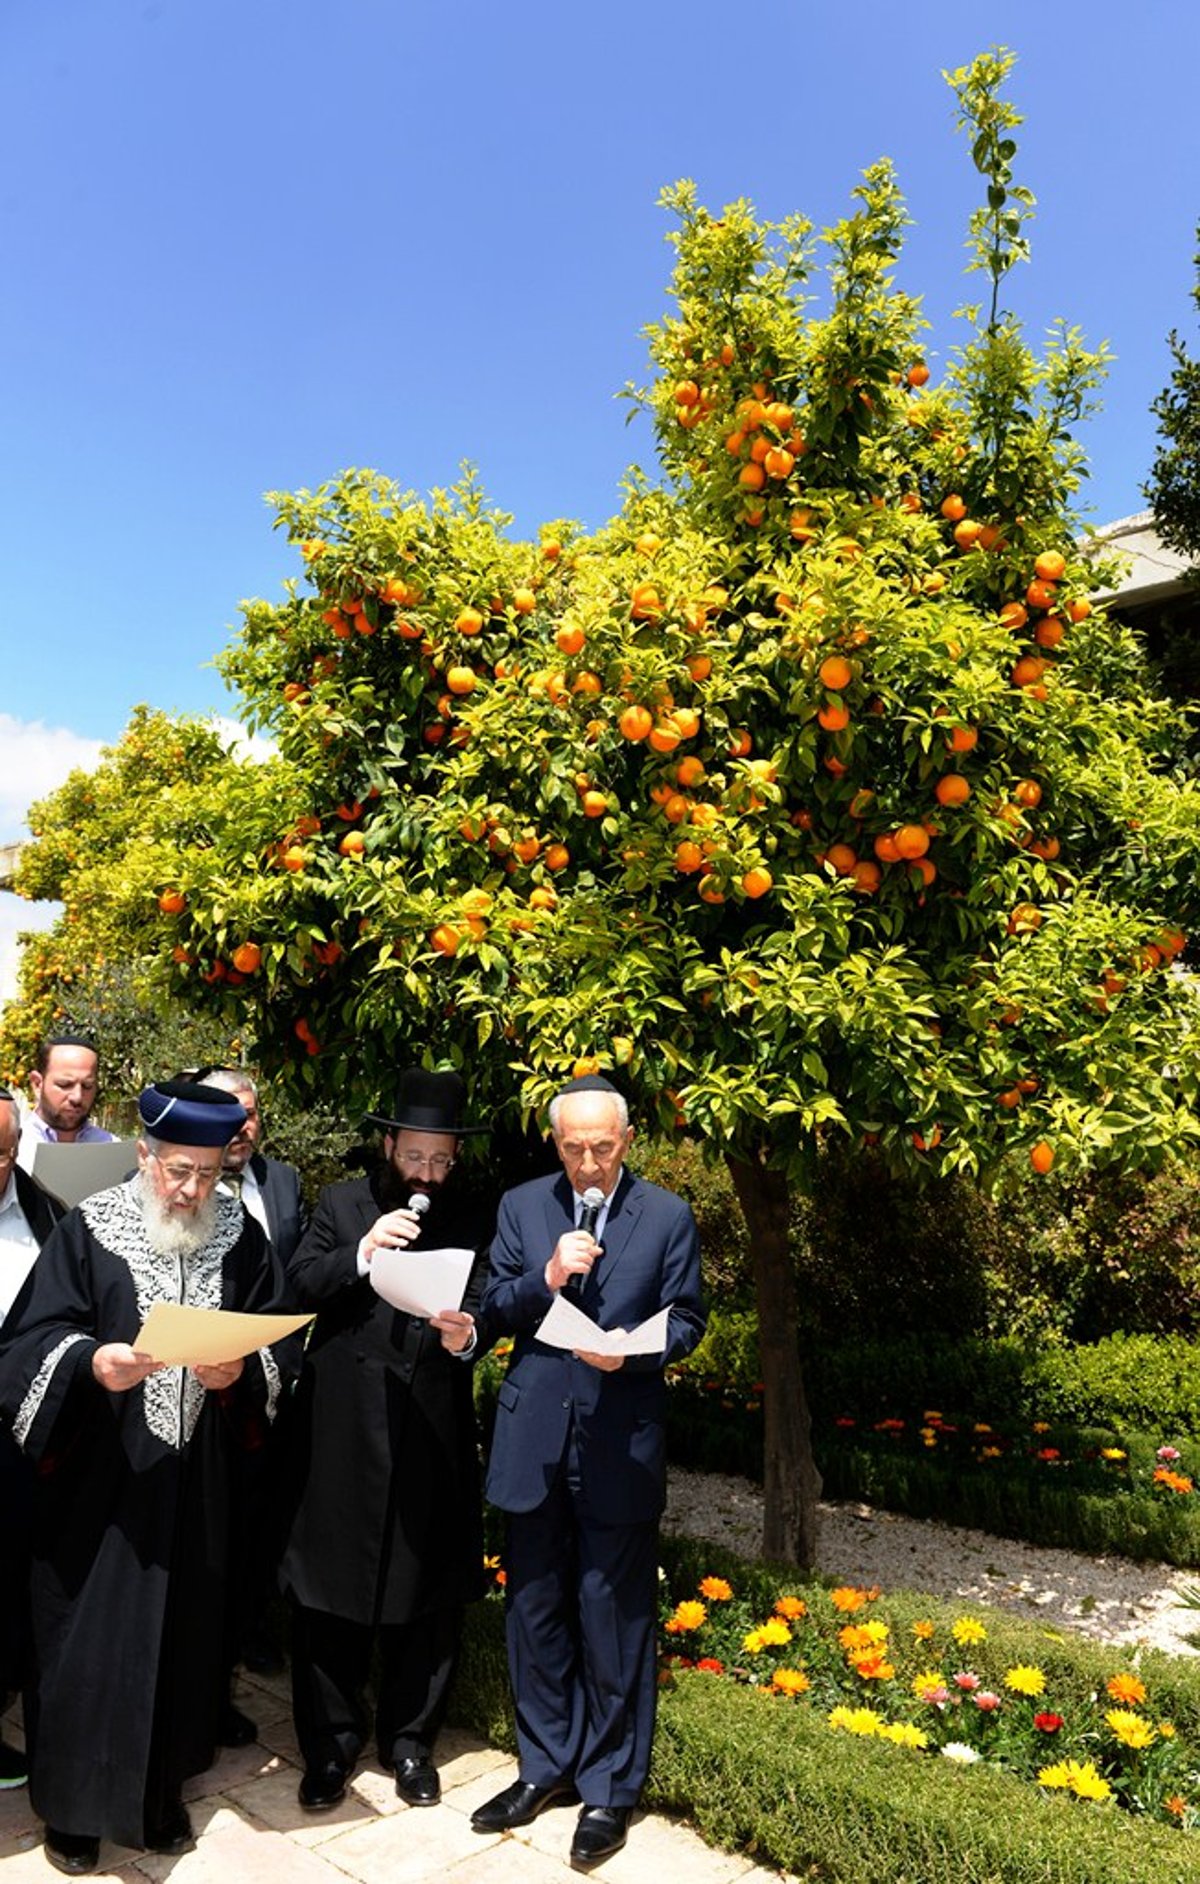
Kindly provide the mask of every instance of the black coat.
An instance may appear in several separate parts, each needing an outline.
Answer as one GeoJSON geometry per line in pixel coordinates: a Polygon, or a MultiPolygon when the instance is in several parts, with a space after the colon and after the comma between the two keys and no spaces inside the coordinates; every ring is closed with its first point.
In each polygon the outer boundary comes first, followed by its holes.
{"type": "Polygon", "coordinates": [[[281,1262],[286,1265],[305,1231],[308,1220],[298,1173],[292,1165],[255,1152],[249,1162],[263,1198],[270,1242],[281,1262]]]}
{"type": "MultiPolygon", "coordinates": [[[[449,1354],[426,1322],[391,1308],[357,1272],[357,1245],[384,1209],[375,1177],[330,1186],[321,1194],[309,1229],[286,1268],[298,1306],[317,1310],[296,1398],[291,1519],[280,1579],[302,1605],[362,1624],[396,1624],[483,1592],[480,1474],[470,1361],[449,1354]]],[[[425,1216],[416,1248],[469,1247],[478,1252],[463,1306],[475,1313],[487,1270],[484,1252],[490,1226],[478,1203],[452,1183],[425,1216]]],[[[476,1355],[486,1350],[487,1335],[481,1326],[476,1355]]]]}
{"type": "Polygon", "coordinates": [[[92,1356],[102,1342],[133,1341],[152,1303],[170,1301],[253,1312],[281,1306],[282,1278],[262,1233],[231,1198],[222,1200],[212,1240],[187,1261],[155,1255],[146,1246],[133,1183],[92,1196],[65,1217],[48,1240],[0,1335],[0,1405],[26,1455],[36,1462],[32,1597],[37,1669],[37,1726],[31,1784],[33,1807],[57,1829],[141,1845],[152,1748],[168,1788],[211,1764],[226,1671],[223,1658],[232,1458],[246,1417],[274,1400],[282,1381],[270,1349],[250,1358],[236,1387],[220,1395],[204,1391],[189,1370],[169,1367],[125,1393],[105,1392],[92,1375],[92,1356]]]}

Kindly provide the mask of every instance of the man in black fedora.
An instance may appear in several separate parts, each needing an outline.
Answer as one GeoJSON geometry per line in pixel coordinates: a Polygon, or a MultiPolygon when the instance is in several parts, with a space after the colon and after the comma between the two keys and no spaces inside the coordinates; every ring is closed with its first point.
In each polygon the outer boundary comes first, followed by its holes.
{"type": "Polygon", "coordinates": [[[379,1636],[380,1668],[374,1727],[380,1760],[394,1771],[398,1796],[411,1806],[433,1806],[441,1795],[432,1753],[448,1695],[465,1601],[483,1592],[483,1541],[471,1359],[488,1345],[475,1320],[492,1224],[461,1181],[456,1160],[463,1135],[487,1129],[462,1123],[465,1089],[457,1073],[410,1068],[401,1075],[393,1109],[368,1121],[383,1128],[383,1162],[371,1176],[327,1187],[287,1268],[299,1305],[317,1310],[298,1391],[293,1509],[280,1577],[294,1604],[293,1708],[304,1768],[299,1803],[312,1812],[338,1804],[369,1733],[363,1698],[373,1642],[379,1636]],[[371,1261],[380,1249],[471,1248],[478,1256],[462,1303],[426,1321],[393,1308],[371,1286],[371,1261]]]}

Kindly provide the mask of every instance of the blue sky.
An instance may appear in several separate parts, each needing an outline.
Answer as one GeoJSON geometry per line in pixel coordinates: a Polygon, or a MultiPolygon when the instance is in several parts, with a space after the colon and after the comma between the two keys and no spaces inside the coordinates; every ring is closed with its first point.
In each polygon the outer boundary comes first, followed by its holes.
{"type": "Polygon", "coordinates": [[[605,0],[604,6],[365,0],[5,0],[0,12],[1,357],[5,363],[4,451],[0,456],[0,746],[6,753],[0,839],[17,834],[26,800],[118,732],[139,699],[172,710],[231,709],[210,661],[235,624],[240,596],[275,593],[292,566],[261,495],[369,464],[419,491],[450,482],[468,457],[522,533],[557,515],[598,524],[618,506],[618,480],[629,460],[653,461],[646,422],[628,428],[615,392],[646,369],[641,327],[663,311],[670,260],[659,188],[688,174],[711,205],[745,194],[770,217],[801,209],[821,225],[842,215],[861,169],[883,153],[895,159],[914,223],[899,282],[925,297],[934,370],[955,340],[950,311],[971,294],[962,242],[977,183],[941,71],[1000,41],[1020,55],[1011,93],[1025,114],[1016,173],[1038,196],[1033,258],[1009,296],[1034,340],[1061,314],[1118,354],[1102,417],[1087,427],[1095,522],[1136,511],[1155,444],[1148,404],[1168,374],[1167,330],[1195,332],[1189,295],[1200,186],[1195,98],[1200,13],[1158,3],[1125,14],[1119,35],[1083,0],[820,8],[773,0],[745,9],[714,0],[605,0]]]}

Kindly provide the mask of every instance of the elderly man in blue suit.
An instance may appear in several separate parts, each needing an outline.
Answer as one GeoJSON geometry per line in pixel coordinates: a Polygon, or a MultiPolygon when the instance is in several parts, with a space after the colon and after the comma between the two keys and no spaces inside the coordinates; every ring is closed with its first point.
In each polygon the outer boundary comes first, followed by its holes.
{"type": "Polygon", "coordinates": [[[624,1162],[633,1135],[623,1097],[602,1077],[573,1080],[550,1105],[550,1126],[563,1171],[520,1186],[503,1197],[481,1313],[493,1330],[515,1336],[508,1376],[501,1389],[486,1490],[490,1502],[509,1513],[506,1596],[508,1649],[519,1745],[519,1780],[477,1810],[471,1822],[478,1831],[504,1831],[530,1822],[545,1806],[577,1798],[583,1803],[570,1852],[574,1865],[588,1867],[621,1848],[648,1769],[656,1703],[655,1636],[658,1522],[665,1500],[665,1366],[690,1352],[704,1333],[697,1232],[690,1208],[678,1197],[629,1173],[624,1162]],[[630,1328],[669,1308],[665,1348],[660,1355],[626,1357],[560,1349],[538,1339],[543,1319],[563,1288],[601,1329],[630,1328]]]}

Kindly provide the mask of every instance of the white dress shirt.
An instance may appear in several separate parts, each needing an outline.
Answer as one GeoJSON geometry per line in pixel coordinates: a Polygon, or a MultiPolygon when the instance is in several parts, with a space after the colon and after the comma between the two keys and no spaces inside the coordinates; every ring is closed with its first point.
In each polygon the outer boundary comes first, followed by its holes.
{"type": "Polygon", "coordinates": [[[39,1254],[39,1245],[18,1200],[16,1182],[10,1168],[7,1185],[0,1197],[0,1326],[39,1254]]]}

